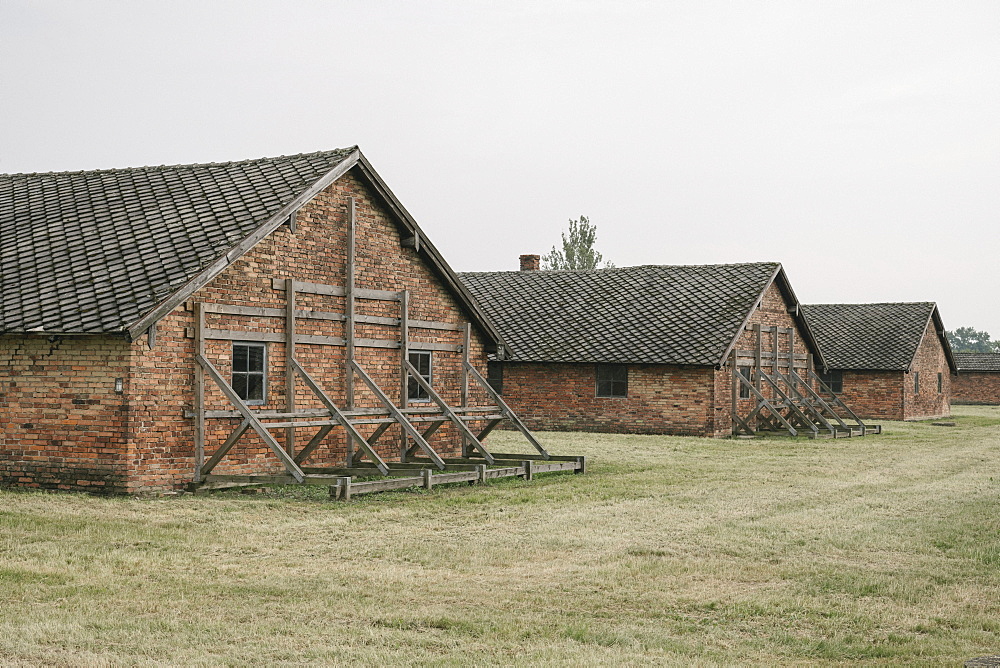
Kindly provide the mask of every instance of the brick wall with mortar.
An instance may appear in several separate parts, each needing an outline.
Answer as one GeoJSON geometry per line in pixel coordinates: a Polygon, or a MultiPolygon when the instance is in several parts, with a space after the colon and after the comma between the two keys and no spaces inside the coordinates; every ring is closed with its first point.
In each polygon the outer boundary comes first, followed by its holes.
{"type": "Polygon", "coordinates": [[[904,420],[930,419],[950,416],[951,376],[943,346],[931,319],[927,326],[913,362],[910,373],[905,375],[903,392],[904,420]],[[919,373],[919,389],[915,381],[915,373],[919,373]],[[937,391],[940,377],[941,391],[937,391]]]}
{"type": "Polygon", "coordinates": [[[129,344],[124,338],[93,336],[4,335],[0,337],[0,484],[47,489],[77,489],[118,493],[127,491],[130,454],[127,433],[129,414],[126,394],[115,392],[115,378],[128,379],[129,344]]]}
{"type": "MultiPolygon", "coordinates": [[[[95,411],[87,419],[95,430],[123,443],[117,449],[128,455],[100,470],[104,480],[119,479],[112,490],[132,493],[175,489],[193,480],[194,421],[183,414],[193,408],[194,342],[185,332],[194,326],[193,302],[285,308],[285,292],[272,288],[272,277],[343,286],[345,282],[347,200],[356,198],[356,286],[382,290],[411,290],[409,318],[463,324],[469,319],[434,272],[413,249],[403,248],[397,227],[376,193],[349,172],[299,210],[295,235],[283,225],[158,323],[155,347],[150,350],[145,337],[119,345],[116,373],[125,377],[125,395],[118,397],[126,417],[115,421],[95,411]]],[[[297,343],[296,357],[339,406],[345,407],[345,348],[297,343]]],[[[214,472],[221,473],[282,471],[277,458],[251,429],[214,472]]],[[[400,398],[400,351],[386,348],[356,348],[356,359],[394,401],[400,398]]],[[[460,404],[461,353],[433,351],[433,386],[452,405],[460,404]]],[[[285,409],[285,352],[283,343],[267,342],[267,409],[285,409]]],[[[284,332],[284,319],[206,314],[206,328],[284,332]]],[[[346,437],[338,426],[305,465],[343,464],[346,453],[346,437]]],[[[208,340],[205,355],[228,381],[232,372],[232,341],[208,340]]],[[[206,458],[240,422],[237,418],[206,419],[206,458]]],[[[411,348],[419,348],[420,341],[461,344],[462,332],[410,328],[411,348]]],[[[299,294],[296,308],[344,312],[343,297],[299,294]]],[[[297,319],[298,333],[344,336],[343,322],[297,319]]],[[[461,439],[449,424],[435,433],[431,443],[442,456],[459,452],[461,439]]],[[[357,299],[356,313],[399,317],[400,303],[357,299]]],[[[398,340],[399,327],[357,325],[356,337],[398,340]]],[[[384,457],[398,459],[401,436],[397,427],[384,434],[377,449],[384,457]]],[[[206,409],[233,409],[211,380],[206,378],[206,409]]],[[[470,357],[485,374],[485,346],[481,335],[474,326],[470,357]]],[[[296,387],[296,408],[318,408],[322,406],[300,380],[296,387]]],[[[73,373],[107,377],[106,361],[75,364],[73,373]]],[[[377,401],[358,378],[355,383],[357,407],[379,407],[377,401]]],[[[37,421],[42,432],[51,431],[62,408],[37,421]]],[[[295,437],[299,448],[307,442],[317,429],[297,429],[295,437]]],[[[484,392],[471,391],[470,403],[486,404],[484,392]]],[[[84,459],[101,448],[82,445],[84,459]]],[[[45,387],[51,380],[39,374],[37,384],[45,387]]],[[[284,445],[283,428],[272,433],[284,445]]],[[[64,364],[73,363],[76,353],[68,352],[64,364]]],[[[45,455],[53,460],[60,456],[54,450],[45,455]]],[[[371,433],[375,426],[365,426],[361,433],[371,433]]],[[[90,487],[67,482],[66,487],[90,487]]]]}
{"type": "MultiPolygon", "coordinates": [[[[532,429],[657,434],[672,434],[722,437],[732,434],[732,373],[729,367],[717,371],[711,366],[628,365],[628,396],[623,398],[596,398],[596,366],[592,364],[506,363],[503,367],[503,397],[532,429]]],[[[754,324],[796,328],[795,353],[809,353],[793,318],[787,311],[788,305],[777,286],[771,285],[765,292],[759,308],[755,309],[738,341],[738,348],[755,349],[754,324]]],[[[744,399],[738,405],[741,415],[752,411],[752,400],[744,399]]],[[[788,353],[788,336],[783,334],[779,342],[779,351],[788,353]]]]}
{"type": "Polygon", "coordinates": [[[903,419],[903,394],[905,374],[901,371],[842,370],[843,389],[839,396],[861,419],[878,419],[899,420],[903,419]]]}
{"type": "Polygon", "coordinates": [[[967,404],[1000,405],[1000,372],[963,372],[951,378],[951,399],[953,404],[967,404]]]}

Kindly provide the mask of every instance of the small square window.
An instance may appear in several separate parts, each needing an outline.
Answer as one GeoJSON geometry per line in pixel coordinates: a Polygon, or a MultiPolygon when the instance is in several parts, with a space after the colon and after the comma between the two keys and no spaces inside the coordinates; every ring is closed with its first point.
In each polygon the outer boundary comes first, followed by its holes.
{"type": "MultiPolygon", "coordinates": [[[[409,354],[409,362],[417,371],[420,376],[430,385],[432,382],[431,359],[433,354],[429,351],[411,351],[409,354]]],[[[416,381],[411,373],[408,379],[407,388],[408,399],[416,401],[429,401],[430,397],[427,391],[416,381]]]]}
{"type": "Polygon", "coordinates": [[[622,398],[627,397],[628,385],[628,369],[626,365],[614,364],[598,364],[596,367],[596,396],[604,398],[622,398]]]}
{"type": "Polygon", "coordinates": [[[498,362],[490,361],[487,364],[487,380],[489,384],[496,393],[502,395],[503,391],[503,368],[502,363],[498,362]]]}
{"type": "Polygon", "coordinates": [[[232,386],[237,395],[249,405],[264,405],[266,395],[266,346],[262,343],[254,343],[234,342],[232,349],[233,361],[232,386]]]}
{"type": "Polygon", "coordinates": [[[831,370],[819,374],[820,379],[825,386],[828,392],[834,394],[839,394],[843,392],[843,370],[831,370]]]}

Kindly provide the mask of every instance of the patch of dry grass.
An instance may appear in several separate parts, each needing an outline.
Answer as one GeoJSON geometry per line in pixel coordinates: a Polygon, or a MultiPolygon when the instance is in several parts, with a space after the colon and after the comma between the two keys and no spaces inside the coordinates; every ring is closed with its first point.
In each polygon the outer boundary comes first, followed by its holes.
{"type": "MultiPolygon", "coordinates": [[[[816,441],[780,439],[716,441],[693,438],[544,433],[551,452],[588,455],[589,474],[540,476],[532,484],[509,479],[481,487],[457,486],[370,496],[345,504],[326,501],[325,490],[295,488],[250,497],[233,493],[171,499],[105,499],[76,495],[0,491],[0,662],[7,665],[557,664],[960,664],[964,658],[1000,651],[1000,409],[956,406],[957,428],[887,422],[883,437],[816,441]]],[[[490,443],[498,452],[516,448],[513,434],[500,434],[490,443]]]]}

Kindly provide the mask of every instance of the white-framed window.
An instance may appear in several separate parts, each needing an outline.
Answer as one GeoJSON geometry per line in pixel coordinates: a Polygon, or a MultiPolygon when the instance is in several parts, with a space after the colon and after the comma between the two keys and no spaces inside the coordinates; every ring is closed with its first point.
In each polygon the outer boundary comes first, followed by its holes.
{"type": "Polygon", "coordinates": [[[919,395],[920,391],[920,372],[914,372],[914,393],[919,395]]]}
{"type": "Polygon", "coordinates": [[[233,342],[232,351],[232,386],[237,395],[249,405],[263,405],[266,401],[266,375],[267,363],[266,344],[261,342],[233,342]]]}
{"type": "Polygon", "coordinates": [[[596,396],[600,398],[626,398],[628,393],[628,369],[626,365],[620,364],[597,364],[595,369],[596,383],[596,396]]]}
{"type": "MultiPolygon", "coordinates": [[[[410,364],[414,367],[422,378],[426,381],[428,385],[432,384],[432,351],[410,351],[408,356],[410,364]]],[[[412,401],[430,401],[430,396],[426,391],[413,377],[411,373],[408,379],[407,388],[408,399],[412,401]]]]}

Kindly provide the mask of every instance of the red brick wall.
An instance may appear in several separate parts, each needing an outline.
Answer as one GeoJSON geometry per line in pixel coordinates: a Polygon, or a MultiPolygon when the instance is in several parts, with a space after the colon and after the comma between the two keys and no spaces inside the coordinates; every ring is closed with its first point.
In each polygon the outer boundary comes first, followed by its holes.
{"type": "Polygon", "coordinates": [[[714,430],[713,407],[713,372],[711,367],[682,367],[666,365],[628,365],[628,396],[624,398],[596,397],[596,364],[564,364],[508,363],[503,368],[503,397],[531,429],[546,430],[654,434],[658,433],[700,435],[712,435],[714,430]]]}
{"type": "Polygon", "coordinates": [[[951,386],[952,398],[952,404],[979,404],[996,405],[1000,404],[1000,373],[962,372],[952,378],[951,386]]]}
{"type": "Polygon", "coordinates": [[[127,383],[129,345],[124,339],[100,336],[67,337],[38,335],[24,336],[0,335],[0,484],[57,489],[77,489],[124,492],[128,489],[127,471],[130,455],[125,435],[129,418],[126,395],[114,393],[115,379],[120,377],[127,383]]]}
{"type": "Polygon", "coordinates": [[[883,371],[843,370],[843,390],[839,397],[862,419],[876,419],[899,420],[903,419],[903,399],[904,373],[900,371],[883,371]]]}
{"type": "Polygon", "coordinates": [[[908,420],[936,418],[950,416],[951,377],[943,347],[931,320],[928,324],[912,365],[910,373],[905,376],[903,389],[904,405],[904,419],[908,420]],[[919,372],[919,393],[915,392],[914,374],[919,372]],[[941,377],[942,391],[938,393],[938,373],[941,377]]]}
{"type": "MultiPolygon", "coordinates": [[[[468,319],[435,274],[414,250],[401,247],[397,227],[377,195],[351,172],[337,181],[299,210],[295,235],[284,225],[158,323],[155,348],[149,350],[145,336],[130,344],[119,341],[110,349],[93,354],[83,343],[58,354],[59,369],[72,374],[71,383],[85,386],[79,392],[89,410],[94,434],[73,456],[84,462],[99,462],[92,476],[116,491],[139,492],[177,488],[191,481],[194,473],[194,420],[183,415],[193,407],[194,341],[184,331],[195,326],[191,301],[285,308],[285,293],[272,287],[272,277],[343,286],[345,282],[347,197],[356,197],[356,285],[363,288],[411,291],[409,318],[463,324],[468,319]],[[96,387],[94,378],[108,380],[110,367],[126,379],[125,396],[117,396],[120,415],[109,415],[103,388],[96,387]],[[96,443],[99,435],[118,444],[113,447],[96,443]],[[126,414],[132,422],[124,429],[126,414]]],[[[73,405],[68,397],[58,408],[40,413],[48,395],[15,400],[19,410],[9,424],[36,423],[40,426],[4,432],[5,450],[13,451],[15,442],[46,440],[51,443],[41,456],[45,472],[65,466],[61,421],[73,405]],[[26,440],[21,431],[47,435],[26,440]]],[[[337,404],[344,408],[344,347],[298,344],[296,357],[337,404]]],[[[277,459],[257,435],[250,430],[215,472],[283,471],[277,459]]],[[[357,348],[357,359],[392,399],[399,400],[399,350],[381,348],[357,348]]],[[[456,405],[460,402],[461,353],[433,351],[433,385],[446,400],[456,405]]],[[[266,409],[285,409],[285,352],[283,343],[267,342],[268,376],[266,409]]],[[[208,328],[284,332],[283,319],[207,314],[208,328]]],[[[346,442],[342,428],[336,427],[306,465],[344,463],[346,442]]],[[[206,457],[210,456],[241,420],[226,418],[206,420],[206,457]]],[[[231,377],[231,341],[206,341],[206,355],[228,381],[231,377]]],[[[341,297],[299,294],[296,307],[344,313],[346,301],[341,297]]],[[[411,347],[425,341],[461,344],[462,332],[410,328],[411,347]]],[[[298,333],[344,336],[343,322],[297,319],[298,333]]],[[[444,425],[430,441],[441,455],[457,453],[460,440],[451,425],[444,425]]],[[[357,313],[399,317],[399,302],[357,300],[357,313]]],[[[398,340],[399,327],[357,325],[356,337],[398,340]]],[[[381,437],[379,451],[385,457],[398,457],[400,436],[397,427],[381,437]]],[[[34,385],[48,386],[55,372],[32,361],[20,374],[35,377],[34,385]]],[[[233,409],[211,380],[206,378],[207,409],[233,409]]],[[[471,358],[485,374],[485,350],[482,335],[473,327],[471,358]]],[[[358,407],[380,405],[358,378],[355,384],[358,407]]],[[[322,407],[300,381],[296,401],[298,408],[322,407]]],[[[316,429],[297,429],[296,442],[300,448],[314,435],[316,429]]],[[[8,381],[0,374],[1,401],[11,402],[8,381]]],[[[31,481],[10,478],[24,484],[39,484],[37,474],[26,475],[31,481]]],[[[43,355],[41,350],[15,353],[18,358],[43,355]]],[[[473,392],[471,401],[485,404],[483,392],[473,392]]],[[[59,482],[62,486],[89,487],[89,483],[59,482]]],[[[21,346],[24,338],[1,337],[21,346]]],[[[284,430],[275,430],[279,442],[284,443],[284,430]]],[[[59,393],[76,396],[71,388],[59,393]]],[[[370,434],[374,425],[360,430],[370,434]]]]}

